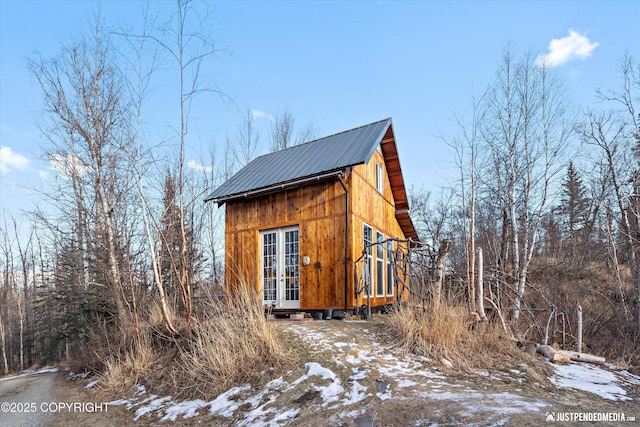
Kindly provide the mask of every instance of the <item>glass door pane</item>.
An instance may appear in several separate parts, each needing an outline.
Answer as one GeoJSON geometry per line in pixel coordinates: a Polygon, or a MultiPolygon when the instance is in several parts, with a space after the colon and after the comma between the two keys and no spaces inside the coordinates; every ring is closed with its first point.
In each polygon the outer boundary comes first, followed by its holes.
{"type": "Polygon", "coordinates": [[[299,285],[300,281],[299,252],[299,233],[297,228],[294,230],[285,231],[284,236],[284,242],[285,246],[284,251],[284,293],[286,301],[299,301],[300,297],[300,289],[299,285]]]}
{"type": "Polygon", "coordinates": [[[277,256],[277,232],[267,232],[263,233],[262,256],[262,272],[263,294],[263,300],[265,303],[275,301],[277,300],[278,263],[277,256]]]}

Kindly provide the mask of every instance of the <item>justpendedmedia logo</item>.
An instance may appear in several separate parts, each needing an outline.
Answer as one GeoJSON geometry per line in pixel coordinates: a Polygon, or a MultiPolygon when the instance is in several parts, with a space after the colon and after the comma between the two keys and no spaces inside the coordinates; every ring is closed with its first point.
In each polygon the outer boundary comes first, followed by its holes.
{"type": "Polygon", "coordinates": [[[546,412],[545,416],[546,422],[616,422],[635,421],[635,416],[628,416],[621,412],[546,412]]]}

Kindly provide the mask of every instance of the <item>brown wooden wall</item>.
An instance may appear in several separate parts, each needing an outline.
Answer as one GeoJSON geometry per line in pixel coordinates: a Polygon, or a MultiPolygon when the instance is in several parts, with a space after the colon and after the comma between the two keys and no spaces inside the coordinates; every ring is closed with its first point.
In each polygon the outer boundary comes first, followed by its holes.
{"type": "MultiPolygon", "coordinates": [[[[299,225],[300,263],[300,309],[344,308],[345,191],[339,181],[332,180],[250,199],[227,202],[226,211],[226,278],[229,286],[242,282],[252,282],[259,289],[260,267],[260,231],[295,225],[299,225]],[[311,263],[307,266],[302,265],[303,256],[308,256],[311,263]]],[[[384,194],[380,194],[375,187],[375,165],[377,161],[384,167],[384,159],[377,150],[368,164],[354,167],[345,180],[350,195],[349,202],[349,244],[347,308],[352,309],[363,304],[364,300],[355,301],[353,261],[362,255],[363,223],[367,223],[373,229],[382,233],[388,238],[405,238],[395,216],[395,205],[388,177],[384,169],[384,194]]],[[[393,303],[394,297],[372,297],[372,305],[393,303]]],[[[375,290],[375,274],[373,286],[375,290]]]]}
{"type": "Polygon", "coordinates": [[[260,231],[295,225],[299,226],[300,261],[301,309],[344,308],[344,251],[345,229],[345,193],[339,181],[329,181],[251,199],[228,202],[226,209],[226,274],[227,283],[232,286],[239,281],[257,283],[260,277],[260,231]],[[309,256],[311,263],[307,266],[302,265],[303,256],[309,256]]]}
{"type": "MultiPolygon", "coordinates": [[[[368,164],[355,166],[350,178],[350,184],[352,195],[352,225],[351,229],[352,259],[356,260],[362,255],[363,247],[363,224],[365,223],[373,228],[373,242],[376,237],[376,231],[381,232],[387,238],[394,238],[405,239],[404,234],[395,217],[395,205],[387,172],[382,154],[376,150],[368,164]],[[382,195],[375,187],[376,161],[383,166],[384,186],[384,191],[382,195]]],[[[396,297],[395,293],[390,297],[375,297],[376,282],[375,265],[375,249],[374,251],[374,270],[372,286],[374,290],[371,300],[373,307],[394,302],[396,297]]],[[[356,305],[361,305],[367,301],[361,296],[356,305]]]]}

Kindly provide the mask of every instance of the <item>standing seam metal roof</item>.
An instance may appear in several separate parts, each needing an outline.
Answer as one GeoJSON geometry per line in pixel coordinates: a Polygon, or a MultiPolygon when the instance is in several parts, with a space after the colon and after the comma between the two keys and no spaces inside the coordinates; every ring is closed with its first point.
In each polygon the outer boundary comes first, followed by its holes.
{"type": "Polygon", "coordinates": [[[341,170],[354,165],[366,163],[371,157],[391,124],[391,118],[382,120],[306,143],[261,156],[253,160],[205,198],[205,201],[214,200],[221,203],[236,196],[240,197],[247,193],[271,187],[276,185],[289,183],[314,177],[341,170]]]}

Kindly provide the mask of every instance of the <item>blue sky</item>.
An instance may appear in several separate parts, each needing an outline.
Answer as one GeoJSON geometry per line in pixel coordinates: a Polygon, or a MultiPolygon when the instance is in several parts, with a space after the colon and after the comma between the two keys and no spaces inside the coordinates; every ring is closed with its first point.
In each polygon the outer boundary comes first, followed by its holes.
{"type": "MultiPolygon", "coordinates": [[[[220,144],[238,129],[243,111],[253,108],[264,151],[268,148],[270,117],[288,108],[300,127],[313,122],[319,137],[392,116],[406,185],[437,189],[457,176],[451,152],[437,134],[451,139],[456,130],[452,122],[454,114],[465,114],[472,96],[479,95],[492,79],[507,43],[518,53],[528,50],[535,55],[550,55],[577,109],[595,105],[594,91],[598,88],[612,88],[618,84],[618,60],[627,49],[637,62],[640,58],[640,1],[494,1],[295,1],[273,2],[227,1],[212,3],[214,15],[209,22],[218,45],[226,49],[214,59],[210,77],[235,103],[215,97],[202,97],[195,106],[186,159],[200,161],[211,145],[220,144]]],[[[35,123],[42,110],[41,93],[24,65],[35,50],[50,58],[86,28],[98,3],[90,1],[28,1],[0,0],[0,208],[13,212],[34,202],[30,187],[45,187],[53,172],[41,153],[46,142],[35,123]]],[[[159,139],[171,138],[175,103],[166,89],[174,82],[165,67],[157,72],[156,99],[146,112],[159,139]]],[[[107,24],[117,26],[134,21],[142,8],[140,1],[102,1],[102,15],[107,24]]],[[[156,2],[162,11],[170,12],[173,2],[156,2]]]]}

